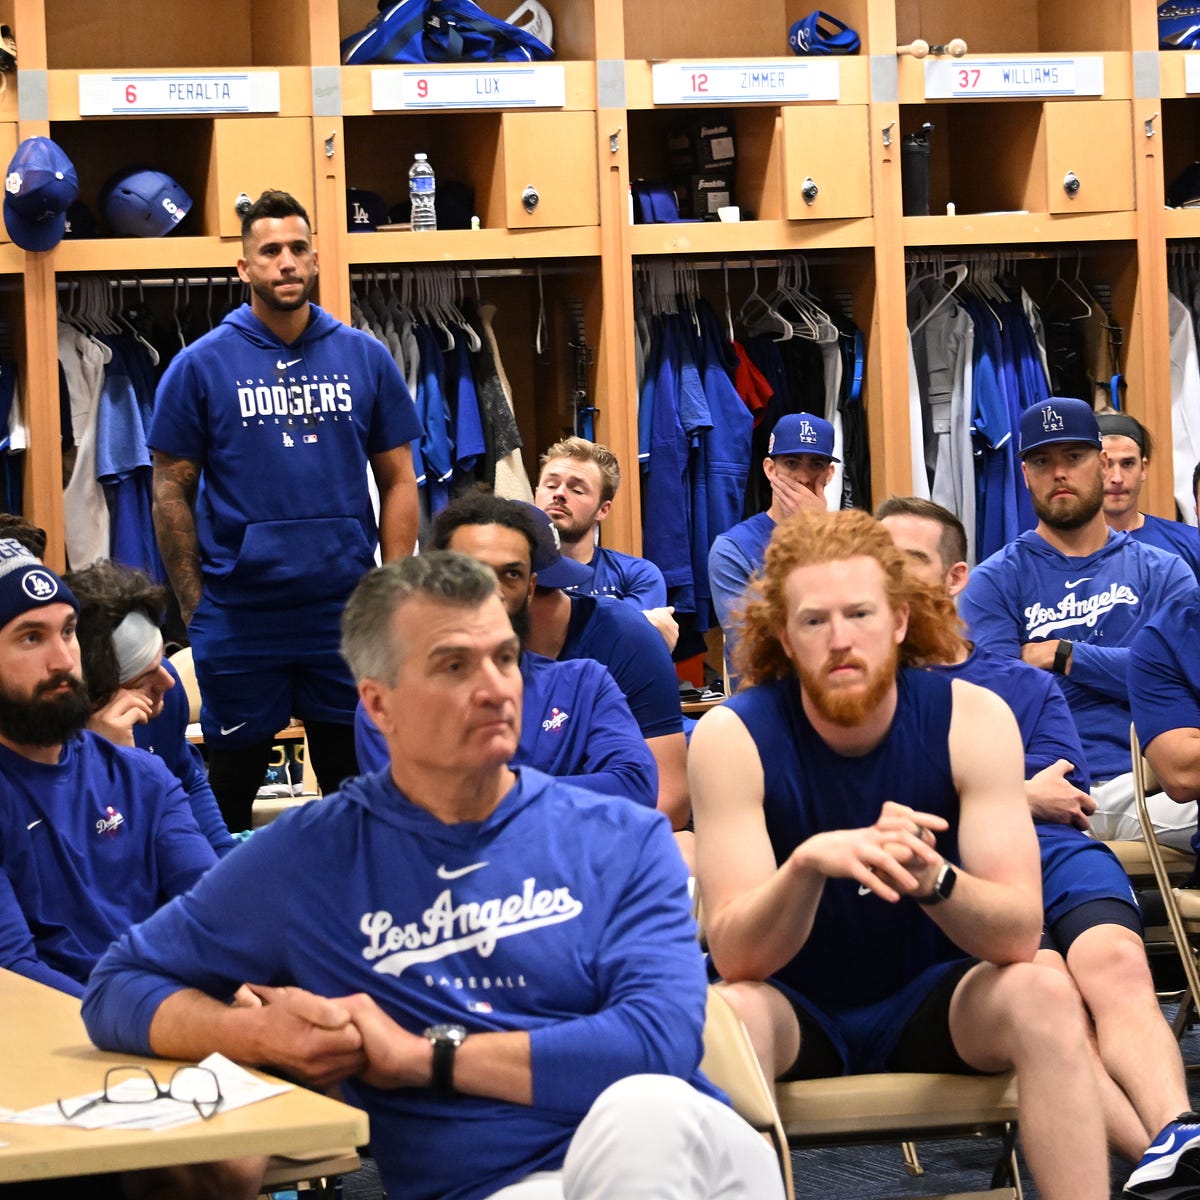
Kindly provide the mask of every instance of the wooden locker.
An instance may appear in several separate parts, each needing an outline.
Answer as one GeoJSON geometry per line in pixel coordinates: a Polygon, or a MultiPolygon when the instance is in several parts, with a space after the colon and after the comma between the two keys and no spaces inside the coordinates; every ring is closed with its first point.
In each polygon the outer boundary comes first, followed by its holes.
{"type": "Polygon", "coordinates": [[[788,220],[804,220],[869,216],[872,212],[867,109],[865,105],[792,105],[783,107],[783,211],[788,220]],[[805,198],[806,186],[810,191],[811,201],[805,198]]]}

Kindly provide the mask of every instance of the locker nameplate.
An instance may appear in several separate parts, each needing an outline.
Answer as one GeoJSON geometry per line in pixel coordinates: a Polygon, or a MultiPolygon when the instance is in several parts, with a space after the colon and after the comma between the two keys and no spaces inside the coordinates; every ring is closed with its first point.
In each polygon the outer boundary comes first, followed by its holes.
{"type": "Polygon", "coordinates": [[[757,60],[746,62],[691,62],[675,61],[652,64],[652,97],[655,104],[765,102],[817,100],[836,101],[840,98],[840,79],[838,62],[827,60],[806,62],[757,60]]]}
{"type": "Polygon", "coordinates": [[[953,60],[925,60],[925,99],[980,97],[1019,97],[1098,96],[1104,92],[1104,61],[1101,56],[1088,57],[1011,59],[988,59],[967,57],[953,60]]]}
{"type": "Polygon", "coordinates": [[[385,68],[371,71],[372,109],[376,111],[406,109],[468,108],[562,108],[565,104],[565,70],[556,65],[516,66],[491,65],[485,68],[443,68],[433,69],[385,68]]]}
{"type": "Polygon", "coordinates": [[[79,116],[169,114],[278,113],[280,109],[280,77],[277,71],[221,72],[86,74],[79,75],[79,116]]]}

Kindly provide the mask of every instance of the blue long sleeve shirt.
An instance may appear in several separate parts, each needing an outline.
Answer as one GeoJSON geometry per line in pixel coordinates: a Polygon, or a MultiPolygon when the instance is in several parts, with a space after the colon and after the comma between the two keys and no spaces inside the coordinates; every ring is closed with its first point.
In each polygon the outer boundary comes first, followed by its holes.
{"type": "Polygon", "coordinates": [[[185,891],[218,860],[199,830],[180,785],[163,764],[141,750],[115,745],[87,731],[68,739],[56,764],[36,763],[0,745],[0,965],[78,997],[96,962],[112,941],[167,900],[185,891]]]}
{"type": "Polygon", "coordinates": [[[365,990],[405,1029],[417,1033],[435,1022],[461,1022],[470,1032],[529,1031],[534,1102],[528,1106],[472,1095],[441,1096],[425,1088],[378,1090],[352,1079],[342,1087],[370,1115],[372,1148],[389,1194],[399,1200],[479,1200],[533,1171],[558,1168],[578,1122],[604,1088],[631,1073],[673,1074],[715,1094],[699,1072],[706,995],[705,973],[687,898],[686,873],[664,817],[635,805],[617,804],[526,768],[486,821],[445,824],[408,800],[383,773],[351,779],[339,793],[285,814],[224,860],[188,894],[118,941],[94,972],[82,1008],[91,1038],[103,1048],[146,1053],[151,1019],[163,1000],[185,986],[226,997],[247,977],[333,996],[365,990]]]}

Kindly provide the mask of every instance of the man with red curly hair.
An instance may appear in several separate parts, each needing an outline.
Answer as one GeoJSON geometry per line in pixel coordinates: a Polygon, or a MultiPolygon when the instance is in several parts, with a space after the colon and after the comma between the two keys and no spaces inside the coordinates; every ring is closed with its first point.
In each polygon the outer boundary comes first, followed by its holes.
{"type": "Polygon", "coordinates": [[[799,514],[777,528],[739,630],[738,669],[748,686],[702,719],[691,742],[688,771],[695,804],[698,868],[712,960],[770,1078],[789,1079],[880,1071],[1018,1072],[1023,1146],[1041,1195],[1050,1200],[1098,1200],[1109,1195],[1104,1131],[1080,1002],[1069,978],[1033,964],[1042,918],[1037,846],[1022,786],[1022,748],[1015,720],[1004,702],[982,688],[915,667],[952,659],[963,646],[959,624],[947,595],[915,579],[887,531],[865,512],[799,514]]]}

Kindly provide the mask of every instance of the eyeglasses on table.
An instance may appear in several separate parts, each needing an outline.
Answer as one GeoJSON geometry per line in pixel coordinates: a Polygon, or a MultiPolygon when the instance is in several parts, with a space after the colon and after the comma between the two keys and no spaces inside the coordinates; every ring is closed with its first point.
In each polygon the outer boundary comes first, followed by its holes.
{"type": "Polygon", "coordinates": [[[103,1093],[68,1111],[62,1099],[56,1101],[59,1111],[66,1120],[73,1121],[83,1114],[102,1104],[145,1104],[164,1098],[191,1104],[202,1119],[209,1120],[224,1103],[217,1075],[209,1068],[198,1066],[181,1066],[175,1070],[166,1086],[161,1085],[148,1068],[139,1066],[114,1066],[105,1072],[103,1093]]]}

